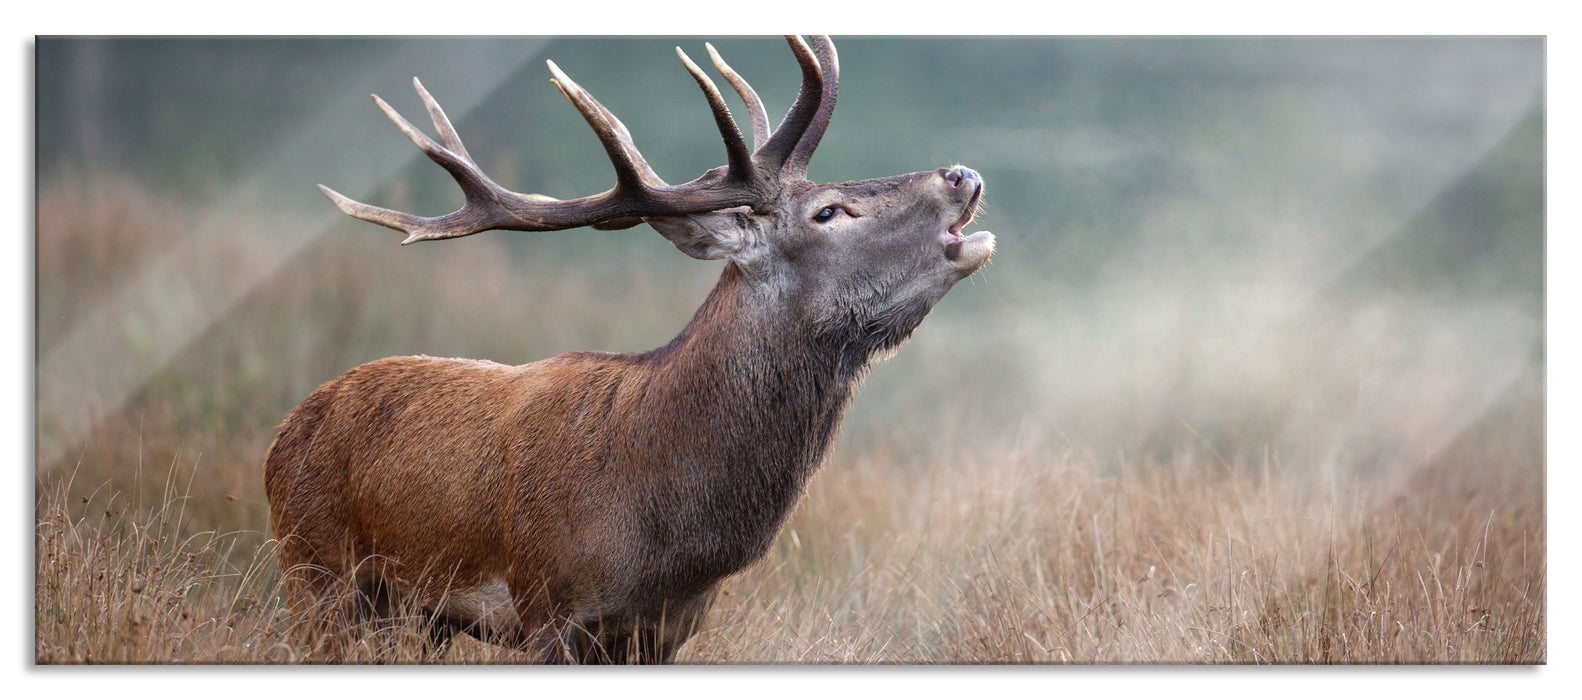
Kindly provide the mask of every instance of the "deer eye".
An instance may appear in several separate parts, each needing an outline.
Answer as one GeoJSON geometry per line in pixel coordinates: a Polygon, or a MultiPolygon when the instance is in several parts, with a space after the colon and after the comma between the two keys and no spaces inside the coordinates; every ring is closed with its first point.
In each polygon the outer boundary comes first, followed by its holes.
{"type": "Polygon", "coordinates": [[[813,216],[813,221],[819,223],[824,223],[834,218],[837,212],[844,211],[843,207],[837,205],[825,207],[813,216]]]}

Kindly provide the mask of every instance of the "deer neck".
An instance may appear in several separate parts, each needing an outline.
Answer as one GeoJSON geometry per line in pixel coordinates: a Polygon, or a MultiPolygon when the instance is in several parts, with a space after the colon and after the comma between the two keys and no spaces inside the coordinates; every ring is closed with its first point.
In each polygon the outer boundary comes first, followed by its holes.
{"type": "Polygon", "coordinates": [[[669,344],[641,356],[648,405],[665,407],[634,422],[633,439],[665,445],[664,455],[643,480],[650,488],[662,485],[671,523],[684,522],[694,535],[712,530],[719,536],[678,538],[670,544],[688,551],[667,554],[697,570],[735,571],[768,549],[832,442],[865,363],[846,360],[842,344],[811,331],[783,304],[764,303],[764,289],[756,288],[734,264],[729,264],[712,292],[686,328],[669,344]]]}
{"type": "Polygon", "coordinates": [[[696,437],[724,443],[774,444],[784,454],[794,453],[815,463],[801,465],[811,470],[827,446],[867,363],[856,344],[817,331],[786,304],[770,299],[771,292],[750,282],[735,263],[728,264],[713,290],[685,329],[667,345],[647,354],[655,373],[665,378],[668,399],[691,408],[694,419],[709,416],[708,421],[694,420],[690,432],[696,437]],[[811,453],[793,448],[799,446],[812,447],[811,453]]]}

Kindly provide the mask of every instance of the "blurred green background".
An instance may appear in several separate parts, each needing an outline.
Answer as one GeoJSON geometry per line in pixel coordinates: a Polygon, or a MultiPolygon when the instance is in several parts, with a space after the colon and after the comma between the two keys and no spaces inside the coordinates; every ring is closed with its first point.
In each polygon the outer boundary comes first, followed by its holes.
{"type": "MultiPolygon", "coordinates": [[[[1057,442],[1124,456],[1203,446],[1229,458],[1276,455],[1289,464],[1381,470],[1430,460],[1491,411],[1543,393],[1545,44],[1543,38],[836,38],[842,69],[839,108],[809,171],[811,180],[840,182],[966,163],[986,178],[986,207],[971,228],[995,231],[1000,245],[992,265],[956,287],[897,355],[875,369],[848,415],[841,443],[863,449],[1057,442]]],[[[623,119],[651,165],[674,184],[724,162],[723,150],[702,96],[672,53],[676,44],[706,65],[702,38],[525,38],[470,39],[37,39],[38,397],[39,475],[93,462],[111,476],[139,461],[206,460],[234,483],[227,493],[258,503],[257,466],[278,419],[316,385],[359,363],[394,354],[461,355],[519,364],[574,349],[645,351],[677,333],[718,275],[718,264],[689,260],[644,226],[621,232],[495,233],[399,248],[400,234],[345,219],[312,186],[323,182],[354,198],[432,215],[459,206],[460,194],[368,101],[375,92],[427,130],[410,78],[422,77],[487,173],[514,190],[571,198],[607,189],[613,173],[594,135],[547,81],[549,57],[623,119]]],[[[710,38],[779,117],[795,93],[799,72],[779,37],[710,38]]]]}

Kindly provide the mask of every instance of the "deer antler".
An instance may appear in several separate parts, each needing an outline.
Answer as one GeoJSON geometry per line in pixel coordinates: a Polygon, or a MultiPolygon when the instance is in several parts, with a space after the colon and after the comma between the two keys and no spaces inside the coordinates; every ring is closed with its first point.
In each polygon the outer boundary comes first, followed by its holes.
{"type": "Polygon", "coordinates": [[[712,61],[748,106],[754,132],[754,150],[749,152],[742,134],[716,86],[679,47],[676,52],[707,98],[726,148],[727,165],[709,170],[693,181],[675,186],[667,185],[644,160],[621,121],[549,60],[553,85],[576,107],[599,138],[616,172],[616,186],[603,193],[564,201],[539,194],[516,193],[493,182],[473,160],[442,108],[415,77],[412,81],[439,135],[439,143],[417,129],[377,95],[372,98],[394,124],[427,156],[450,173],[464,192],[464,207],[444,216],[424,217],[354,201],[321,184],[319,188],[343,213],[409,234],[403,243],[460,237],[488,230],[553,231],[589,225],[604,229],[628,227],[647,216],[678,216],[741,206],[762,210],[773,202],[784,183],[805,178],[807,162],[827,126],[834,103],[838,73],[833,46],[826,37],[815,37],[812,49],[799,36],[786,37],[803,71],[800,93],[777,130],[770,134],[764,107],[750,86],[707,45],[712,61]]]}
{"type": "Polygon", "coordinates": [[[770,129],[766,111],[760,99],[748,83],[727,64],[710,43],[704,44],[715,66],[732,86],[747,105],[754,133],[754,149],[758,149],[769,139],[770,129]]]}
{"type": "Polygon", "coordinates": [[[817,109],[809,125],[798,141],[795,149],[789,158],[786,167],[800,177],[805,177],[807,166],[830,121],[837,97],[839,76],[838,58],[833,44],[827,36],[815,36],[813,50],[822,68],[823,78],[822,89],[817,109]]]}

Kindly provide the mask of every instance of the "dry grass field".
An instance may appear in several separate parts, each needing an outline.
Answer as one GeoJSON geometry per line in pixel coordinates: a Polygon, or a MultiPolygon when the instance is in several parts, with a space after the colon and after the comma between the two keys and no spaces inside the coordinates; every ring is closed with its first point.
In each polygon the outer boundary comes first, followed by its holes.
{"type": "MultiPolygon", "coordinates": [[[[835,448],[768,557],[734,578],[679,660],[691,664],[1373,664],[1546,664],[1547,554],[1543,375],[1520,378],[1445,440],[1419,451],[1290,449],[1177,420],[1167,436],[1132,450],[1067,430],[1036,408],[991,412],[1003,385],[948,359],[973,356],[974,325],[1005,328],[1018,321],[958,295],[995,293],[993,268],[952,294],[896,358],[877,366],[835,448]],[[951,314],[952,303],[970,304],[978,315],[951,314]]],[[[259,465],[281,415],[317,384],[360,362],[391,354],[461,354],[522,363],[568,349],[644,349],[679,329],[712,282],[715,268],[624,256],[596,267],[514,255],[497,238],[406,248],[347,223],[279,269],[168,363],[150,363],[149,380],[124,402],[108,406],[67,454],[43,454],[64,403],[96,399],[40,393],[34,522],[34,658],[38,664],[322,663],[328,630],[343,639],[340,660],[354,662],[510,663],[519,660],[507,650],[464,641],[439,659],[422,659],[416,622],[337,631],[337,620],[293,617],[279,595],[259,465]]],[[[204,212],[118,177],[76,174],[40,182],[37,215],[38,344],[41,360],[66,335],[65,323],[123,283],[139,262],[203,236],[204,212]]],[[[1314,366],[1295,354],[1266,381],[1265,405],[1277,405],[1314,366]]],[[[1445,382],[1431,375],[1392,401],[1430,414],[1445,382]]],[[[240,274],[250,259],[241,253],[212,260],[214,274],[240,274]]]]}

